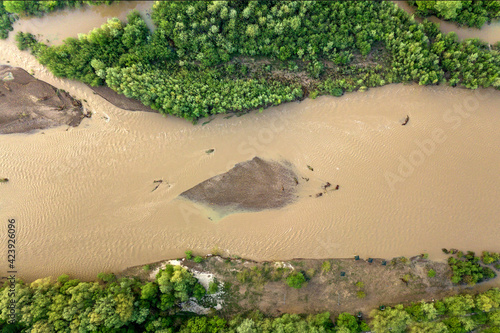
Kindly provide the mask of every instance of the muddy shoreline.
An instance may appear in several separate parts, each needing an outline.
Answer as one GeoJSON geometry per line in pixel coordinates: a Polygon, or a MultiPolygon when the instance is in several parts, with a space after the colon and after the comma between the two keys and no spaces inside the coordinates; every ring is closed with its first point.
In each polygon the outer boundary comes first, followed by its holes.
{"type": "Polygon", "coordinates": [[[88,87],[94,91],[97,94],[110,103],[119,108],[130,111],[137,111],[152,112],[159,113],[155,110],[143,104],[139,101],[125,96],[117,93],[109,87],[105,86],[101,86],[93,87],[89,85],[88,87]]]}
{"type": "Polygon", "coordinates": [[[0,76],[1,80],[0,89],[0,134],[25,133],[30,133],[34,131],[64,125],[75,127],[78,126],[83,118],[90,115],[85,112],[81,102],[73,97],[65,91],[58,89],[51,85],[35,78],[23,69],[18,67],[13,67],[2,65],[0,67],[0,76]]]}
{"type": "MultiPolygon", "coordinates": [[[[447,263],[429,260],[420,255],[409,258],[399,257],[388,260],[377,258],[356,259],[352,258],[314,259],[296,259],[284,261],[256,261],[233,257],[224,257],[216,254],[206,256],[201,263],[179,258],[180,264],[193,271],[213,275],[218,282],[224,283],[224,305],[220,314],[229,316],[246,311],[258,310],[272,316],[278,316],[284,313],[301,313],[312,314],[328,311],[334,314],[345,312],[354,313],[360,311],[365,313],[382,305],[389,306],[402,303],[418,302],[424,300],[429,301],[455,295],[462,292],[475,293],[499,286],[500,278],[480,283],[472,287],[464,285],[453,285],[449,279],[452,273],[447,263]],[[307,280],[301,289],[290,288],[283,280],[280,270],[288,274],[292,272],[302,272],[307,280]],[[428,273],[432,268],[436,273],[436,277],[429,277],[428,273]]],[[[131,267],[119,273],[117,277],[137,277],[141,279],[153,281],[156,272],[171,261],[165,260],[144,265],[131,267]]]]}

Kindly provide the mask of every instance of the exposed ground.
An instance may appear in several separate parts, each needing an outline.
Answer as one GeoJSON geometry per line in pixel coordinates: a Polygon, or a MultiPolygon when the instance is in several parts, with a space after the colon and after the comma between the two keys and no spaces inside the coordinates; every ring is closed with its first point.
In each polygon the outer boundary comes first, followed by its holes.
{"type": "Polygon", "coordinates": [[[296,191],[298,183],[297,176],[290,166],[274,161],[267,161],[255,156],[252,160],[237,164],[227,172],[209,179],[180,194],[181,196],[196,202],[204,204],[214,209],[228,209],[254,211],[258,211],[266,209],[274,209],[282,207],[292,202],[297,198],[296,191]]]}
{"type": "Polygon", "coordinates": [[[131,98],[129,98],[123,95],[119,94],[110,88],[106,86],[101,86],[95,87],[89,86],[93,91],[105,99],[112,104],[119,108],[131,111],[135,111],[158,112],[149,107],[144,105],[139,101],[131,98]]]}
{"type": "Polygon", "coordinates": [[[21,133],[29,132],[39,129],[44,129],[61,125],[78,126],[84,116],[82,104],[64,91],[57,89],[51,85],[35,78],[21,68],[2,65],[0,69],[0,134],[21,133]]]}
{"type": "MultiPolygon", "coordinates": [[[[465,288],[472,289],[481,289],[481,283],[474,288],[453,285],[450,280],[451,271],[447,263],[430,261],[419,256],[410,259],[402,257],[386,261],[386,266],[382,265],[383,259],[374,259],[371,264],[367,260],[343,259],[300,259],[284,262],[257,262],[234,258],[223,258],[219,256],[209,256],[201,263],[185,260],[181,263],[194,271],[214,274],[217,281],[224,283],[224,305],[220,314],[229,315],[257,309],[269,315],[275,316],[284,313],[316,313],[328,311],[336,315],[342,312],[356,313],[361,310],[366,316],[369,311],[382,305],[388,306],[396,304],[438,299],[459,293],[465,288]],[[307,281],[301,289],[290,288],[285,282],[287,276],[293,272],[302,272],[306,277],[307,281]],[[434,269],[436,273],[435,277],[428,277],[429,269],[434,269]],[[343,271],[346,276],[340,276],[343,271]]],[[[154,271],[165,262],[149,264],[147,270],[140,266],[130,268],[118,275],[122,276],[137,276],[145,280],[154,280],[154,271]]]]}

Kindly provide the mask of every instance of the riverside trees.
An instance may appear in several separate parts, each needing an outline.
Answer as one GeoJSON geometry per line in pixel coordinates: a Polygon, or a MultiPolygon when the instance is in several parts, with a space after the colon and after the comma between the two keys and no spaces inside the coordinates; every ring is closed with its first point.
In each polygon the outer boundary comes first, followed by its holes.
{"type": "Polygon", "coordinates": [[[55,283],[49,278],[39,279],[29,285],[17,280],[14,293],[8,281],[0,289],[0,331],[5,332],[167,332],[198,333],[213,332],[230,333],[253,332],[263,333],[280,332],[292,332],[331,333],[335,332],[354,333],[365,331],[382,332],[465,332],[476,330],[492,333],[498,332],[500,325],[500,289],[494,288],[476,295],[464,294],[446,298],[441,301],[412,303],[406,306],[400,305],[372,311],[370,325],[349,313],[342,313],[332,320],[329,312],[312,315],[285,314],[276,318],[267,317],[258,312],[238,314],[223,319],[216,315],[204,316],[182,313],[180,303],[190,299],[202,299],[205,291],[192,274],[183,267],[167,265],[164,270],[160,270],[153,282],[145,282],[132,278],[117,278],[112,274],[99,274],[100,281],[86,283],[62,274],[55,283]],[[9,324],[11,311],[9,305],[15,300],[15,323],[9,324]]]}
{"type": "Polygon", "coordinates": [[[412,0],[407,2],[411,5],[416,6],[417,14],[425,17],[426,16],[435,15],[443,19],[456,22],[461,25],[465,25],[471,27],[481,28],[485,23],[500,19],[500,0],[474,1],[445,1],[433,0],[419,1],[412,0]]]}
{"type": "Polygon", "coordinates": [[[447,82],[453,86],[460,85],[473,89],[480,87],[500,87],[500,56],[498,50],[478,40],[458,41],[455,34],[442,35],[435,24],[428,22],[419,25],[405,12],[390,2],[359,1],[355,2],[201,1],[166,1],[154,3],[152,18],[157,28],[151,33],[140,16],[134,12],[129,15],[127,25],[114,18],[86,35],[68,39],[60,46],[48,47],[40,43],[34,50],[40,61],[56,75],[80,80],[91,85],[105,84],[120,93],[139,100],[162,113],[172,114],[192,121],[215,114],[231,112],[240,112],[304,98],[310,93],[340,96],[346,91],[361,90],[396,82],[417,82],[423,86],[447,82]]]}

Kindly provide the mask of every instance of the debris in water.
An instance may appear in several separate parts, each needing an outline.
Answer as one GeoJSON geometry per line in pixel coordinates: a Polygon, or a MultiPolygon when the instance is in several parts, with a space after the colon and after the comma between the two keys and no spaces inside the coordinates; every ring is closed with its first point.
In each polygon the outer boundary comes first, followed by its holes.
{"type": "Polygon", "coordinates": [[[320,197],[324,194],[320,192],[321,193],[317,193],[316,196],[316,198],[320,197]]]}
{"type": "Polygon", "coordinates": [[[0,178],[0,183],[5,183],[9,181],[9,179],[7,178],[0,178]]]}
{"type": "Polygon", "coordinates": [[[307,165],[307,168],[312,171],[314,171],[314,170],[311,166],[307,165]]]}
{"type": "Polygon", "coordinates": [[[152,192],[156,190],[163,182],[163,180],[161,179],[159,180],[154,180],[153,183],[157,183],[156,187],[150,192],[152,192]]]}
{"type": "Polygon", "coordinates": [[[216,150],[214,149],[209,149],[205,151],[206,154],[210,154],[214,152],[216,150]]]}
{"type": "Polygon", "coordinates": [[[409,115],[408,114],[402,124],[404,126],[408,123],[409,119],[409,115]]]}
{"type": "Polygon", "coordinates": [[[330,184],[332,183],[327,182],[325,185],[322,185],[322,188],[325,190],[332,185],[330,184]]]}

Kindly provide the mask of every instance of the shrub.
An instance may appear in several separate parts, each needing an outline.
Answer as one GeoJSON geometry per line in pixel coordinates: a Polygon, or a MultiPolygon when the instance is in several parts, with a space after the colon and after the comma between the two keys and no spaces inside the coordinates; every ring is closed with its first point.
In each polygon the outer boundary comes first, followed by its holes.
{"type": "Polygon", "coordinates": [[[185,252],[186,258],[187,260],[191,260],[193,258],[192,251],[189,250],[185,252]]]}
{"type": "Polygon", "coordinates": [[[430,277],[431,278],[436,276],[436,273],[434,269],[430,269],[427,274],[429,278],[430,277]]]}
{"type": "Polygon", "coordinates": [[[150,265],[145,265],[141,268],[145,271],[149,271],[150,269],[150,265]]]}
{"type": "Polygon", "coordinates": [[[480,258],[475,256],[474,252],[468,252],[465,256],[462,251],[457,251],[457,255],[458,259],[453,257],[448,257],[448,263],[453,272],[452,278],[451,279],[453,283],[457,284],[461,283],[465,283],[470,285],[474,285],[479,282],[495,277],[497,275],[490,268],[481,266],[479,263],[480,258]]]}
{"type": "Polygon", "coordinates": [[[197,256],[194,258],[194,262],[197,263],[201,263],[203,261],[203,257],[199,256],[197,256]]]}
{"type": "Polygon", "coordinates": [[[357,298],[362,299],[366,297],[366,293],[365,292],[360,290],[360,291],[357,292],[357,298]]]}
{"type": "Polygon", "coordinates": [[[218,292],[219,288],[219,286],[217,282],[215,281],[209,283],[208,293],[210,294],[214,294],[218,292]]]}
{"type": "Polygon", "coordinates": [[[299,272],[295,273],[294,273],[287,277],[286,282],[288,285],[289,286],[293,288],[299,289],[302,287],[306,280],[303,274],[299,272]]]}
{"type": "Polygon", "coordinates": [[[328,272],[331,270],[331,263],[328,261],[324,261],[322,264],[322,271],[327,273],[328,272]]]}

